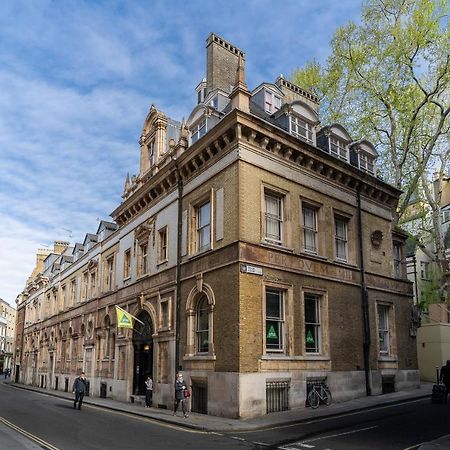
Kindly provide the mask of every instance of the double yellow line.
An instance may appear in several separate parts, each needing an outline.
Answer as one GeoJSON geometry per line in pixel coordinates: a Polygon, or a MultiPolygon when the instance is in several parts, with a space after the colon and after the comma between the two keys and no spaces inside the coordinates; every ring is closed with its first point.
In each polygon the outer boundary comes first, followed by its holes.
{"type": "Polygon", "coordinates": [[[45,449],[48,450],[59,450],[58,448],[48,443],[40,438],[21,428],[2,417],[0,417],[0,422],[12,429],[25,436],[31,440],[35,442],[45,449]]]}

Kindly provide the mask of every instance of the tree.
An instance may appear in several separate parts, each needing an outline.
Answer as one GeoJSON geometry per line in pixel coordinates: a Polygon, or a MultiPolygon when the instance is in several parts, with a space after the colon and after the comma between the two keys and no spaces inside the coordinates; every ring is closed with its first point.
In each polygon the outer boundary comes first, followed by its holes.
{"type": "Polygon", "coordinates": [[[372,141],[380,155],[380,171],[383,178],[403,191],[396,213],[395,224],[402,222],[406,215],[413,196],[419,196],[418,200],[427,205],[428,220],[432,225],[426,232],[432,236],[435,248],[431,250],[423,240],[425,234],[416,229],[415,237],[423,251],[435,262],[441,274],[441,299],[447,298],[449,270],[446,258],[440,219],[440,186],[449,166],[450,148],[449,142],[450,88],[450,28],[448,19],[449,5],[446,0],[368,0],[362,11],[362,19],[359,25],[352,22],[337,29],[331,43],[331,54],[324,66],[313,60],[302,69],[297,69],[292,76],[292,82],[316,93],[321,100],[322,118],[329,123],[338,122],[346,127],[355,140],[363,137],[372,141]],[[436,172],[439,182],[435,190],[430,182],[436,172]]]}

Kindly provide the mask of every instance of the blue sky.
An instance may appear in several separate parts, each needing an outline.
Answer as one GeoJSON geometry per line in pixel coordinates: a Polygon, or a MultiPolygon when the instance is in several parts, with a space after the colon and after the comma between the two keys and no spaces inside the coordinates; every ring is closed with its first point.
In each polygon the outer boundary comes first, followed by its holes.
{"type": "Polygon", "coordinates": [[[205,75],[205,40],[212,30],[246,52],[246,82],[251,90],[263,81],[274,81],[280,73],[289,76],[295,68],[314,58],[323,62],[328,55],[330,39],[336,27],[350,20],[358,21],[362,2],[358,0],[287,0],[279,2],[265,0],[233,1],[87,1],[3,0],[0,5],[0,297],[13,305],[34,266],[36,250],[52,244],[54,240],[82,241],[86,232],[96,232],[99,219],[109,219],[109,214],[120,204],[126,173],[138,173],[139,155],[138,140],[146,114],[152,103],[176,120],[188,117],[196,102],[194,88],[205,75]]]}

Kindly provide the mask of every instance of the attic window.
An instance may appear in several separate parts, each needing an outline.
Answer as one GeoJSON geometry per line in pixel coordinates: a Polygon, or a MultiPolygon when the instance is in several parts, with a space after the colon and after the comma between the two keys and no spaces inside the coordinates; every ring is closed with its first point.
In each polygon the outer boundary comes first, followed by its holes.
{"type": "Polygon", "coordinates": [[[192,130],[191,139],[191,143],[193,144],[203,136],[206,134],[207,130],[207,120],[203,118],[192,130]]]}
{"type": "Polygon", "coordinates": [[[344,144],[341,140],[336,138],[332,136],[330,136],[330,153],[335,156],[345,161],[348,161],[347,150],[344,144]]]}
{"type": "Polygon", "coordinates": [[[273,114],[281,108],[281,98],[272,92],[268,90],[265,90],[265,112],[269,114],[273,114]]]}
{"type": "Polygon", "coordinates": [[[305,140],[310,143],[313,143],[313,127],[308,123],[304,120],[296,116],[290,116],[290,133],[295,137],[305,140]]]}
{"type": "Polygon", "coordinates": [[[369,173],[374,174],[374,159],[365,153],[360,152],[359,155],[359,168],[369,173]]]}

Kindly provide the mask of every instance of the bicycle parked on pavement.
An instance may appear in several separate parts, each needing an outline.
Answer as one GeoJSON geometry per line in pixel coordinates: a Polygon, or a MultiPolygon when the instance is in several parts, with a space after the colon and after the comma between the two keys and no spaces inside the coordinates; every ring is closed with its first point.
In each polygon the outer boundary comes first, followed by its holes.
{"type": "Polygon", "coordinates": [[[327,385],[323,383],[315,383],[311,385],[311,389],[307,397],[307,401],[310,407],[314,409],[318,408],[319,404],[323,403],[327,406],[331,405],[332,400],[332,396],[330,391],[327,385]]]}

